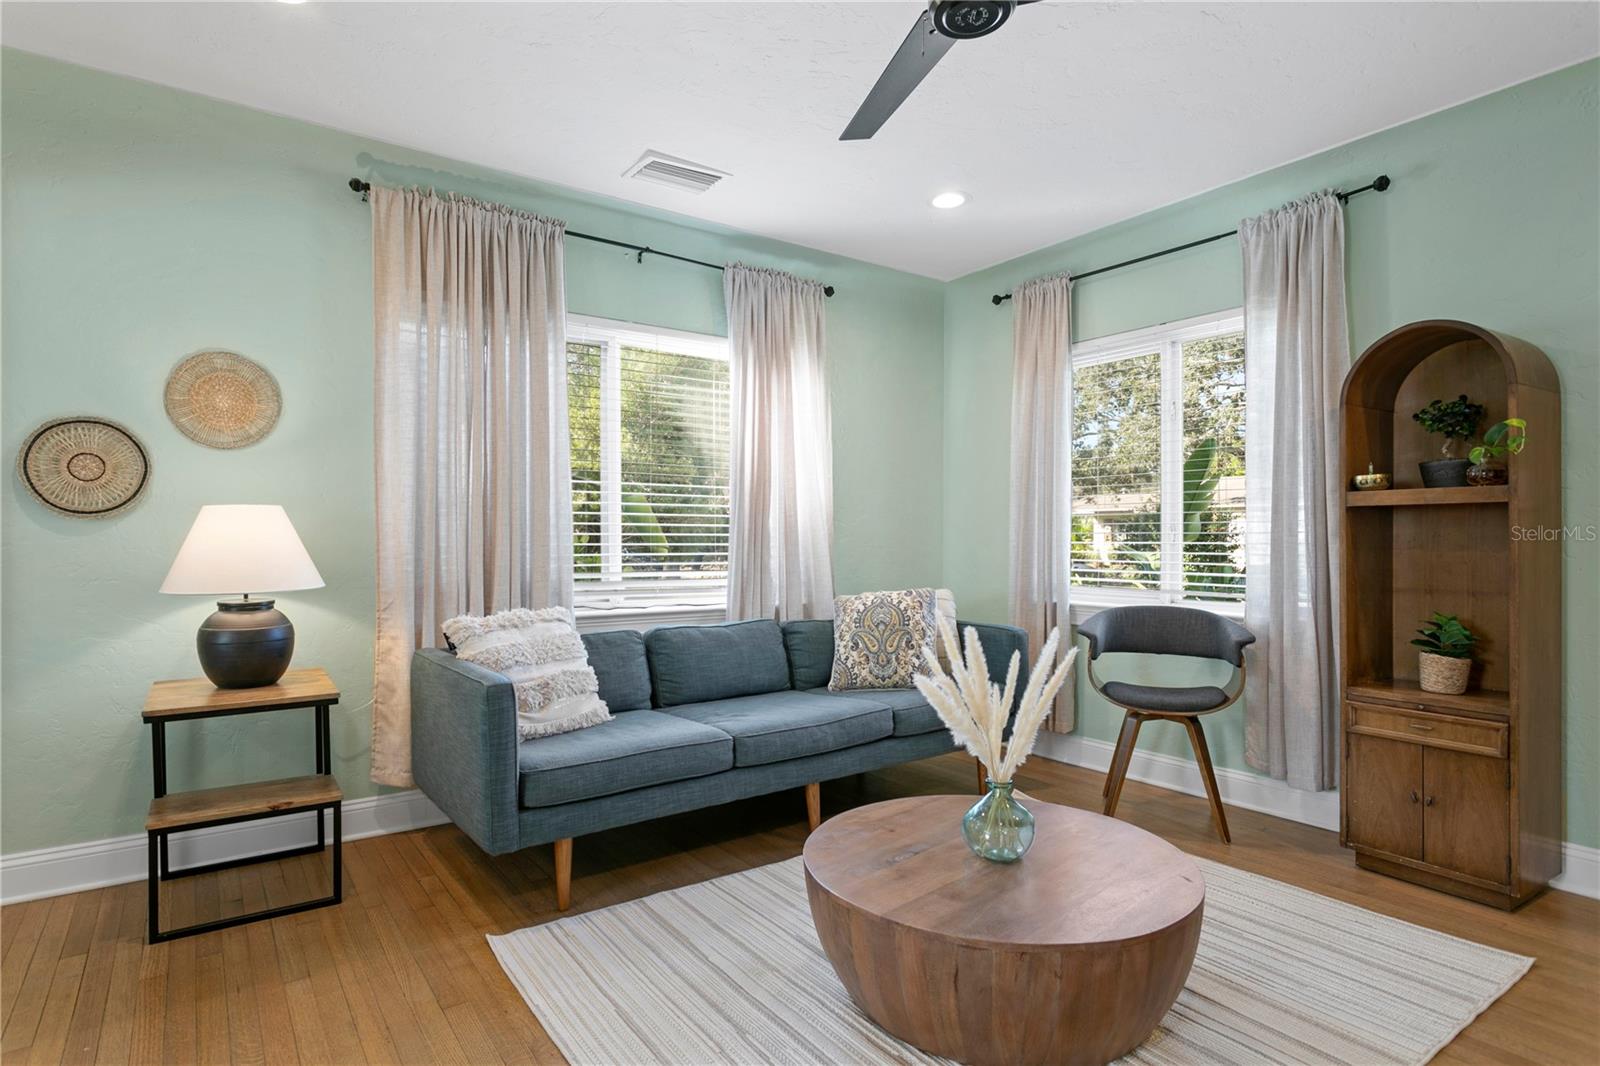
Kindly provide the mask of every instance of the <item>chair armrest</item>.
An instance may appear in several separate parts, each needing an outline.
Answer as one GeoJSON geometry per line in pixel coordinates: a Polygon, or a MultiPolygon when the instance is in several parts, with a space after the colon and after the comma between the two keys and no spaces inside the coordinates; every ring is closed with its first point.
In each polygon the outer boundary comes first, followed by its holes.
{"type": "Polygon", "coordinates": [[[1017,694],[1019,698],[1028,681],[1030,670],[1028,638],[1025,630],[1011,625],[957,621],[958,633],[964,641],[966,630],[971,629],[977,632],[988,667],[991,681],[997,685],[1004,686],[1013,653],[1020,653],[1020,664],[1017,685],[1017,694]]]}
{"type": "Polygon", "coordinates": [[[1098,658],[1102,647],[1106,644],[1108,637],[1107,628],[1111,618],[1108,612],[1103,610],[1076,625],[1076,634],[1086,640],[1091,661],[1098,658]]]}
{"type": "Polygon", "coordinates": [[[500,854],[516,850],[519,844],[517,787],[518,781],[518,743],[515,693],[511,682],[503,676],[438,649],[423,649],[414,654],[411,665],[412,770],[416,785],[488,854],[500,854]]]}
{"type": "Polygon", "coordinates": [[[1256,642],[1256,636],[1245,627],[1231,619],[1221,618],[1229,641],[1233,647],[1234,653],[1229,661],[1242,670],[1244,663],[1243,655],[1245,647],[1256,642]]]}

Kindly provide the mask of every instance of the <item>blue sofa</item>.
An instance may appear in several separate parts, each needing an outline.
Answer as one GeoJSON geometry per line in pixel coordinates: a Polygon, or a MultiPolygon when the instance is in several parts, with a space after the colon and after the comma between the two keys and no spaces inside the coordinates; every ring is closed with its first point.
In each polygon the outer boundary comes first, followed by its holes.
{"type": "MultiPolygon", "coordinates": [[[[486,852],[500,854],[554,842],[558,906],[569,904],[572,839],[580,835],[804,785],[813,829],[818,818],[819,782],[950,752],[954,744],[933,710],[914,688],[830,693],[826,687],[833,664],[833,622],[760,620],[709,626],[682,626],[587,633],[582,638],[613,720],[586,729],[518,742],[513,686],[505,677],[438,649],[418,650],[411,665],[412,760],[415,783],[486,852]]],[[[977,631],[996,682],[1002,682],[1014,650],[1027,666],[1026,634],[1013,626],[960,623],[977,631]]]]}

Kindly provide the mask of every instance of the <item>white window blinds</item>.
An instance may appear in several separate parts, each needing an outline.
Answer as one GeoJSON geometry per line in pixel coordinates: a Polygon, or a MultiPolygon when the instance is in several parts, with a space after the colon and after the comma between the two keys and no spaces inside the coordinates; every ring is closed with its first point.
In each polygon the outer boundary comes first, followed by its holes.
{"type": "Polygon", "coordinates": [[[568,318],[568,380],[572,457],[575,594],[579,607],[692,606],[720,603],[725,594],[727,569],[729,384],[725,339],[597,320],[568,318]]]}
{"type": "Polygon", "coordinates": [[[1070,556],[1072,583],[1092,599],[1098,589],[1108,598],[1154,601],[1242,601],[1244,590],[1244,354],[1242,325],[1236,312],[1076,345],[1073,357],[1072,509],[1070,556]]]}

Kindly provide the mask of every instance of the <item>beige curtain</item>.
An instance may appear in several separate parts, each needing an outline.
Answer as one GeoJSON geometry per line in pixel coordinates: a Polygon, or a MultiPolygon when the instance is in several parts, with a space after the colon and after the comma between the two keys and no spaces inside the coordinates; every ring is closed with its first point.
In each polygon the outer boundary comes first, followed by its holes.
{"type": "Polygon", "coordinates": [[[1338,683],[1336,598],[1342,496],[1338,407],[1342,382],[1350,362],[1346,315],[1343,206],[1333,193],[1321,193],[1240,224],[1239,236],[1243,259],[1246,348],[1246,626],[1258,637],[1249,659],[1245,697],[1247,763],[1301,790],[1336,788],[1338,683]]]}
{"type": "MultiPolygon", "coordinates": [[[[1064,273],[1034,280],[1014,288],[1014,351],[1011,418],[1010,491],[1010,606],[1013,623],[1028,632],[1030,654],[1037,655],[1052,628],[1060,627],[1066,637],[1069,624],[1070,460],[1072,386],[1070,352],[1071,278],[1064,273]]],[[[1052,731],[1066,733],[1075,727],[1075,695],[1071,684],[1063,687],[1047,725],[1052,731]]],[[[1072,646],[1064,640],[1063,654],[1072,646]]]]}
{"type": "Polygon", "coordinates": [[[734,264],[726,267],[724,283],[729,329],[731,404],[728,616],[731,620],[776,617],[790,620],[833,616],[831,419],[824,346],[824,294],[821,284],[786,273],[734,264]]]}
{"type": "Polygon", "coordinates": [[[442,644],[441,623],[452,615],[571,604],[572,548],[563,292],[563,223],[476,201],[374,186],[370,192],[374,235],[376,431],[377,595],[372,751],[372,780],[395,786],[411,786],[409,666],[414,649],[442,644]]]}

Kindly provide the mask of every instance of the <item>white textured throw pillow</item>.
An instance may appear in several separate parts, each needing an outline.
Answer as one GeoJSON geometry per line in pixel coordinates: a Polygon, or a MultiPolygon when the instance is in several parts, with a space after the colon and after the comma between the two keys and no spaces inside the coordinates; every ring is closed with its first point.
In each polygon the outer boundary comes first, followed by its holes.
{"type": "Polygon", "coordinates": [[[442,627],[460,659],[499,673],[512,682],[516,696],[519,737],[526,739],[572,731],[608,721],[613,717],[598,695],[598,682],[570,613],[563,607],[536,610],[512,609],[484,617],[464,615],[447,620],[442,627]]]}

